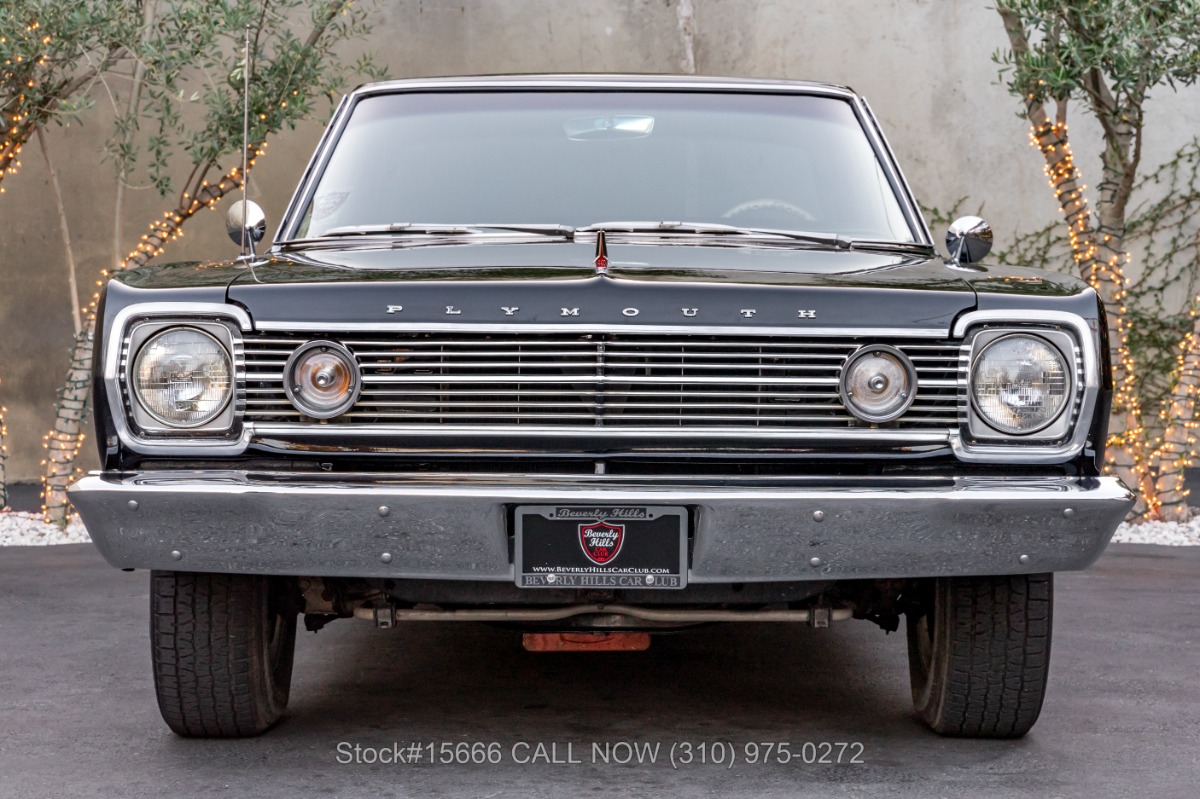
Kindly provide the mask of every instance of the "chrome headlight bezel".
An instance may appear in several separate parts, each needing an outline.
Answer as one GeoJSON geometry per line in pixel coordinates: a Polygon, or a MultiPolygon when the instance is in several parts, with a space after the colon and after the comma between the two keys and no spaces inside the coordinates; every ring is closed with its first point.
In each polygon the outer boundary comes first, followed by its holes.
{"type": "Polygon", "coordinates": [[[154,319],[137,322],[130,327],[125,340],[125,356],[123,360],[122,381],[128,410],[132,423],[141,433],[159,436],[225,435],[234,428],[238,415],[238,399],[241,383],[238,361],[235,357],[234,335],[229,327],[223,323],[204,320],[177,319],[165,320],[154,319]],[[135,368],[142,351],[154,339],[173,330],[193,330],[212,339],[222,348],[229,363],[229,386],[219,412],[201,422],[188,424],[171,422],[152,412],[146,405],[140,395],[135,368]]]}
{"type": "Polygon", "coordinates": [[[1081,373],[1079,348],[1073,336],[1059,329],[1033,327],[984,328],[975,334],[971,343],[971,356],[967,373],[968,433],[972,439],[984,441],[1005,441],[1014,443],[1060,441],[1067,439],[1073,430],[1078,410],[1083,377],[1081,373]],[[1041,425],[1026,432],[1013,432],[1004,430],[991,422],[976,402],[974,380],[981,359],[992,345],[1015,336],[1029,337],[1049,346],[1061,360],[1067,383],[1064,402],[1052,418],[1041,425]]]}

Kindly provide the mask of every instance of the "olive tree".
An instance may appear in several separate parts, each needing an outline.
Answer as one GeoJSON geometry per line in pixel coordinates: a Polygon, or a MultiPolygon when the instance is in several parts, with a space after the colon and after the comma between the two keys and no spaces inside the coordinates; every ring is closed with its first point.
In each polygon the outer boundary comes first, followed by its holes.
{"type": "MultiPolygon", "coordinates": [[[[139,39],[139,66],[108,148],[122,177],[140,166],[163,197],[174,197],[160,218],[151,221],[129,254],[99,275],[98,286],[115,271],[142,266],[163,253],[167,244],[181,236],[185,224],[202,209],[212,207],[243,184],[242,86],[249,73],[251,120],[247,159],[251,167],[264,151],[269,137],[326,107],[337,97],[348,73],[376,74],[371,59],[345,63],[334,52],[339,44],[366,32],[366,14],[350,0],[227,0],[223,2],[178,0],[158,12],[153,21],[154,35],[139,39]],[[249,58],[243,56],[247,28],[250,37],[249,58]]],[[[67,506],[65,490],[77,472],[75,463],[84,438],[82,430],[90,399],[90,373],[99,291],[83,313],[83,325],[74,342],[66,380],[59,392],[55,425],[45,438],[43,509],[48,520],[65,521],[67,506]]]]}
{"type": "MultiPolygon", "coordinates": [[[[36,0],[24,0],[0,6],[0,194],[6,193],[5,179],[19,171],[23,149],[47,124],[75,116],[88,107],[91,90],[105,73],[135,60],[129,43],[137,38],[139,17],[133,13],[139,4],[133,0],[86,0],[67,4],[36,0]]],[[[6,504],[5,429],[0,408],[0,508],[6,504]]],[[[77,333],[81,329],[76,298],[73,311],[77,333]]],[[[54,174],[43,139],[39,139],[50,171],[54,174]]],[[[64,218],[60,211],[64,240],[70,242],[64,218]]],[[[61,198],[55,178],[53,183],[60,210],[61,198]]]]}
{"type": "Polygon", "coordinates": [[[89,91],[104,73],[135,58],[129,43],[137,38],[142,15],[136,13],[138,0],[85,0],[69,3],[23,0],[0,9],[0,192],[4,192],[3,180],[19,169],[21,151],[38,130],[53,120],[76,113],[88,104],[89,91]]]}
{"type": "Polygon", "coordinates": [[[1063,217],[1076,270],[1097,290],[1106,308],[1114,377],[1114,407],[1109,444],[1109,468],[1119,474],[1140,495],[1139,510],[1152,518],[1181,518],[1188,513],[1182,479],[1193,444],[1200,327],[1181,340],[1168,408],[1161,411],[1162,426],[1149,425],[1147,416],[1158,409],[1143,408],[1129,344],[1128,281],[1123,270],[1130,260],[1127,245],[1129,206],[1142,164],[1146,102],[1151,90],[1193,84],[1200,75],[1200,3],[1196,0],[998,0],[997,9],[1007,33],[1009,48],[996,54],[1011,93],[1021,100],[1021,114],[1030,124],[1030,137],[1043,156],[1045,172],[1063,217]],[[1099,125],[1104,137],[1093,209],[1082,171],[1073,158],[1068,128],[1070,112],[1078,107],[1099,125]]]}

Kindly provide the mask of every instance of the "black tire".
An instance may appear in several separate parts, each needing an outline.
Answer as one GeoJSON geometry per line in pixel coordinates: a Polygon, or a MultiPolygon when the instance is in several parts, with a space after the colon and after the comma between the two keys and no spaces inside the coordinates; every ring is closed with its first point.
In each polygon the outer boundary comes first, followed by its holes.
{"type": "Polygon", "coordinates": [[[939,734],[959,737],[1018,738],[1027,734],[1039,717],[1046,689],[1051,643],[1053,574],[1031,575],[935,579],[926,582],[913,610],[907,613],[908,650],[914,707],[921,719],[939,734]]]}
{"type": "Polygon", "coordinates": [[[297,615],[295,581],[257,576],[155,571],[151,573],[151,645],[156,693],[162,717],[176,734],[192,737],[243,737],[261,734],[280,718],[288,702],[294,654],[297,615]]]}

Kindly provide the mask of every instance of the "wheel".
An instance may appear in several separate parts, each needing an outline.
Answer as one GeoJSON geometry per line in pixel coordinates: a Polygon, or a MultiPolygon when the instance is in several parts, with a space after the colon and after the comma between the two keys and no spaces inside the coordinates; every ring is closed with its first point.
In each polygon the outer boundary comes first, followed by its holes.
{"type": "Polygon", "coordinates": [[[296,632],[298,590],[292,580],[259,576],[154,571],[151,576],[151,644],[156,693],[162,717],[176,734],[194,737],[243,737],[261,734],[279,719],[288,703],[296,632]]]}
{"type": "Polygon", "coordinates": [[[995,738],[1018,738],[1029,732],[1040,714],[1046,688],[1051,642],[1053,574],[937,579],[926,581],[913,609],[907,613],[908,650],[913,699],[916,712],[934,731],[947,736],[995,738]]]}

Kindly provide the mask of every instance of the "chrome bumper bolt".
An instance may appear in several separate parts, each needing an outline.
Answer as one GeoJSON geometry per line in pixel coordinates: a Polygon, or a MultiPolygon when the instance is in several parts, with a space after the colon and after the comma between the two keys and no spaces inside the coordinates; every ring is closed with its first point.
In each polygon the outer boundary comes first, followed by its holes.
{"type": "Polygon", "coordinates": [[[822,510],[818,510],[813,512],[812,517],[815,522],[822,522],[825,518],[825,514],[822,510]]]}
{"type": "Polygon", "coordinates": [[[809,561],[809,565],[814,568],[819,568],[823,563],[822,559],[818,557],[812,557],[809,561]]]}
{"type": "Polygon", "coordinates": [[[386,552],[381,554],[380,559],[383,563],[388,564],[392,562],[393,558],[391,553],[386,552]]]}
{"type": "Polygon", "coordinates": [[[377,512],[380,517],[386,517],[390,515],[390,509],[388,506],[384,505],[379,507],[377,512]]]}

